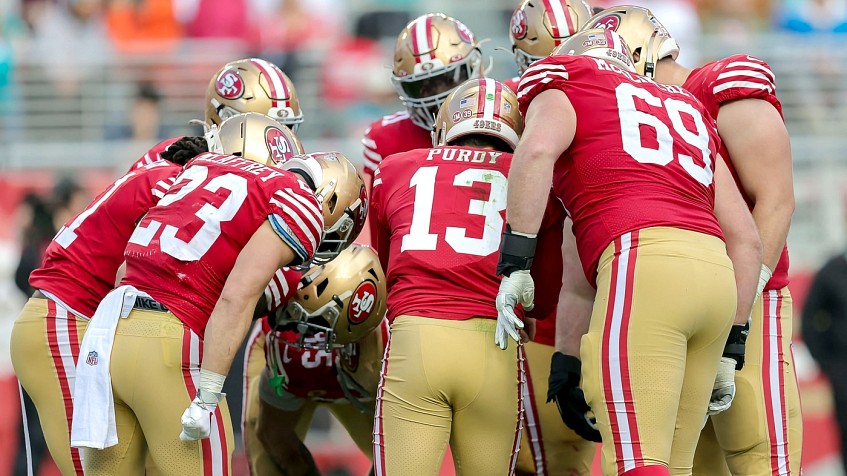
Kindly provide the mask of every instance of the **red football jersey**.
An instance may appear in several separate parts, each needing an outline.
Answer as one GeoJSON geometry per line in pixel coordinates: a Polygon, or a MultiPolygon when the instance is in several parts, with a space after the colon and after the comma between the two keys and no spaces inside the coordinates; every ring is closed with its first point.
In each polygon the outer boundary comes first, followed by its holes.
{"type": "Polygon", "coordinates": [[[114,287],[117,270],[124,261],[123,251],[137,223],[147,211],[163,197],[183,167],[163,161],[150,165],[130,172],[115,182],[98,196],[88,207],[64,225],[47,248],[42,266],[31,273],[29,282],[32,287],[47,293],[61,302],[79,316],[91,318],[100,302],[114,287]]]}
{"type": "Polygon", "coordinates": [[[264,292],[268,306],[268,311],[272,312],[283,307],[293,295],[297,292],[302,273],[295,269],[286,267],[276,271],[264,292]]]}
{"type": "Polygon", "coordinates": [[[524,115],[533,97],[550,88],[565,91],[578,116],[575,136],[571,145],[556,163],[554,170],[554,190],[570,214],[584,271],[590,282],[594,284],[598,259],[607,245],[622,234],[647,227],[664,226],[680,228],[722,237],[722,233],[714,213],[714,169],[719,141],[715,123],[695,98],[681,87],[660,85],[647,78],[623,70],[605,60],[584,56],[559,55],[540,60],[529,67],[522,77],[518,93],[521,111],[524,115]]]}
{"type": "Polygon", "coordinates": [[[184,137],[184,136],[177,137],[166,139],[155,145],[146,153],[134,162],[129,171],[144,167],[154,162],[164,160],[161,156],[161,153],[165,151],[171,145],[184,137]]]}
{"type": "Polygon", "coordinates": [[[514,92],[518,91],[519,80],[520,82],[520,77],[513,77],[509,79],[504,81],[503,80],[503,84],[510,88],[514,92]]]}
{"type": "Polygon", "coordinates": [[[366,175],[372,175],[383,159],[391,155],[415,149],[432,147],[432,137],[429,131],[413,123],[408,112],[404,110],[387,116],[371,124],[365,132],[362,142],[364,149],[364,167],[366,175]]]}
{"type": "MultiPolygon", "coordinates": [[[[386,271],[389,294],[387,300],[388,318],[391,322],[398,315],[407,314],[446,319],[468,319],[472,317],[497,318],[494,302],[501,278],[496,275],[499,245],[505,224],[507,177],[512,155],[508,153],[465,147],[439,147],[431,149],[416,150],[388,157],[380,166],[375,175],[371,206],[378,232],[374,238],[380,259],[386,271]]],[[[561,260],[550,259],[536,261],[537,303],[535,313],[540,317],[548,315],[555,306],[561,281],[561,260]],[[555,295],[552,301],[545,298],[555,295]],[[556,291],[546,291],[548,286],[556,291]]],[[[558,243],[552,238],[549,245],[539,243],[539,247],[552,246],[555,255],[559,253],[564,212],[558,202],[551,202],[539,242],[558,235],[558,243]]]]}
{"type": "MultiPolygon", "coordinates": [[[[353,343],[350,347],[351,352],[343,353],[338,349],[333,349],[329,352],[321,349],[301,349],[284,343],[282,339],[272,340],[268,338],[272,332],[267,319],[263,319],[263,333],[265,337],[266,368],[274,368],[275,361],[286,375],[284,390],[289,394],[295,397],[321,402],[335,402],[347,400],[338,378],[338,368],[342,365],[349,373],[354,371],[359,367],[360,351],[360,343],[353,343]]],[[[368,352],[369,355],[383,355],[388,332],[388,323],[383,320],[378,331],[383,334],[380,340],[382,348],[374,352],[368,352]]],[[[306,343],[313,344],[325,340],[322,332],[306,339],[306,343]]],[[[363,395],[354,388],[347,388],[354,397],[364,399],[373,398],[373,396],[363,395]]]]}
{"type": "MultiPolygon", "coordinates": [[[[742,99],[760,99],[771,103],[782,116],[782,106],[776,95],[775,76],[766,62],[746,55],[734,55],[727,58],[709,63],[693,71],[682,86],[701,101],[715,120],[718,118],[720,107],[724,103],[742,99]]],[[[787,246],[783,248],[782,254],[770,280],[764,290],[780,289],[788,285],[789,258],[787,246]]],[[[737,183],[738,179],[732,160],[725,147],[720,147],[721,154],[725,159],[737,183]]],[[[738,183],[748,205],[752,203],[738,183]]]]}
{"type": "Polygon", "coordinates": [[[281,239],[303,260],[311,258],[324,230],[321,207],[311,190],[293,174],[237,157],[210,153],[205,153],[191,160],[164,198],[149,211],[130,238],[125,253],[128,268],[122,284],[130,284],[147,293],[167,307],[201,337],[217,300],[241,250],[264,221],[268,220],[281,239]]]}

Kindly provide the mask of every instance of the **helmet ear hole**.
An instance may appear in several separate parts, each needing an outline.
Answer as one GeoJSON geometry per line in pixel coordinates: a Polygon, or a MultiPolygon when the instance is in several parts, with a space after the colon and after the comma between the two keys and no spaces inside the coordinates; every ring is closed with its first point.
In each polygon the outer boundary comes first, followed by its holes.
{"type": "Polygon", "coordinates": [[[333,194],[330,198],[328,202],[328,206],[330,211],[330,213],[335,213],[335,209],[337,205],[338,198],[337,194],[333,194]]]}
{"type": "Polygon", "coordinates": [[[320,297],[326,289],[329,283],[329,279],[325,279],[318,283],[316,287],[317,292],[317,296],[320,297]]]}
{"type": "Polygon", "coordinates": [[[640,61],[640,57],[642,48],[638,47],[639,48],[635,48],[632,52],[632,55],[635,63],[637,63],[640,61]]]}

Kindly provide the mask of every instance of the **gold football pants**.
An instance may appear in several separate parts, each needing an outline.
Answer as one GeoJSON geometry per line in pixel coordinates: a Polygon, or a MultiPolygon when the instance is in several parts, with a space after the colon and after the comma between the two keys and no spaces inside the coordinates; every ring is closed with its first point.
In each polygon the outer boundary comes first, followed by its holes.
{"type": "Polygon", "coordinates": [[[602,448],[603,474],[690,474],[694,452],[703,423],[723,348],[734,317],[736,305],[736,291],[733,269],[722,240],[713,236],[672,228],[657,227],[624,234],[607,247],[598,263],[597,292],[589,331],[582,339],[583,386],[586,399],[596,416],[604,443],[602,448]]]}
{"type": "Polygon", "coordinates": [[[83,467],[80,449],[70,448],[70,433],[73,410],[72,391],[74,386],[76,371],[75,366],[79,356],[81,341],[87,325],[87,320],[76,317],[54,301],[42,298],[30,298],[14,323],[11,338],[11,358],[17,377],[32,399],[39,414],[41,427],[51,455],[63,475],[83,475],[83,467]]]}
{"type": "Polygon", "coordinates": [[[782,289],[766,291],[753,307],[750,331],[746,346],[745,367],[735,375],[736,393],[730,409],[712,417],[701,434],[695,457],[694,474],[705,476],[737,475],[742,476],[766,475],[783,476],[800,474],[802,438],[802,417],[791,344],[792,326],[792,301],[787,287],[782,289]]]}
{"type": "Polygon", "coordinates": [[[527,384],[522,396],[524,408],[524,428],[522,433],[521,446],[516,469],[522,474],[574,476],[590,476],[592,463],[596,449],[596,444],[582,438],[564,424],[554,402],[546,403],[551,358],[555,350],[553,346],[546,345],[531,341],[524,345],[526,361],[526,376],[527,384]]]}
{"type": "Polygon", "coordinates": [[[119,443],[115,446],[100,450],[86,448],[84,454],[85,475],[144,475],[148,454],[160,474],[167,476],[200,475],[227,476],[231,474],[231,456],[234,443],[230,418],[225,399],[219,404],[212,420],[211,437],[197,441],[183,442],[178,438],[181,431],[181,416],[196,394],[202,357],[202,340],[171,313],[134,309],[125,319],[119,319],[112,351],[110,371],[113,389],[116,421],[119,443]]]}
{"type": "Polygon", "coordinates": [[[449,441],[457,476],[491,476],[511,474],[514,470],[517,452],[519,448],[522,413],[520,394],[523,381],[523,346],[510,341],[507,350],[500,350],[494,343],[495,319],[450,320],[401,315],[393,321],[383,363],[382,378],[378,389],[374,430],[375,476],[437,475],[449,441]]]}

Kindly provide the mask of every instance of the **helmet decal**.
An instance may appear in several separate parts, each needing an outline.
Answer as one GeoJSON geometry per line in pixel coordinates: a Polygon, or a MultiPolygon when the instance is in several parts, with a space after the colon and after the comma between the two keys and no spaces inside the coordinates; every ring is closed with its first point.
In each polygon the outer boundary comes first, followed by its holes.
{"type": "Polygon", "coordinates": [[[292,157],[295,153],[294,148],[287,138],[283,133],[281,129],[274,127],[267,127],[265,133],[266,144],[271,156],[275,163],[283,163],[292,157]]]}
{"type": "Polygon", "coordinates": [[[244,94],[245,88],[244,83],[240,76],[237,72],[235,68],[228,68],[221,72],[216,79],[216,90],[219,95],[226,99],[238,99],[244,94]]]}
{"type": "Polygon", "coordinates": [[[601,28],[609,30],[617,31],[620,25],[621,21],[621,17],[616,14],[609,14],[595,21],[589,28],[601,28]]]}
{"type": "Polygon", "coordinates": [[[520,8],[515,10],[512,16],[510,26],[511,32],[515,39],[522,39],[526,37],[528,31],[527,24],[527,20],[526,13],[520,8]]]}
{"type": "Polygon", "coordinates": [[[373,282],[368,280],[361,283],[354,292],[351,299],[348,311],[348,319],[351,324],[358,324],[366,321],[373,310],[377,299],[377,292],[376,287],[373,282]]]}
{"type": "Polygon", "coordinates": [[[474,38],[473,34],[467,26],[463,23],[457,20],[456,21],[456,28],[459,35],[462,40],[469,44],[474,44],[474,38]]]}

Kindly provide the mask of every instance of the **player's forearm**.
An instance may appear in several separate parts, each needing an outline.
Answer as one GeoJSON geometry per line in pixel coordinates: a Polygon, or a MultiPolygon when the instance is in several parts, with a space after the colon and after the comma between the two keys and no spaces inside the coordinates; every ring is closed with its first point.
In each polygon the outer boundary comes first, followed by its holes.
{"type": "Polygon", "coordinates": [[[757,227],[763,247],[763,262],[772,272],[778,263],[785,245],[790,226],[791,219],[794,209],[794,198],[791,194],[783,197],[775,196],[766,200],[757,201],[752,211],[752,215],[757,227]]]}
{"type": "Polygon", "coordinates": [[[761,266],[761,242],[754,236],[741,239],[727,239],[727,252],[733,264],[736,283],[737,297],[737,306],[734,324],[741,325],[747,322],[756,296],[756,292],[761,266]]]}
{"type": "Polygon", "coordinates": [[[528,151],[522,155],[516,154],[511,165],[509,175],[509,185],[507,199],[507,220],[513,231],[536,234],[541,224],[552,181],[552,170],[554,159],[539,157],[540,154],[528,151]]]}
{"type": "Polygon", "coordinates": [[[588,298],[572,293],[563,292],[560,296],[560,300],[557,315],[555,343],[556,350],[564,354],[579,357],[581,337],[588,332],[593,305],[593,298],[588,298]]]}
{"type": "Polygon", "coordinates": [[[233,359],[245,336],[250,326],[255,309],[257,299],[231,298],[221,296],[217,303],[206,328],[204,340],[204,348],[202,364],[202,369],[223,375],[227,375],[233,359]]]}

